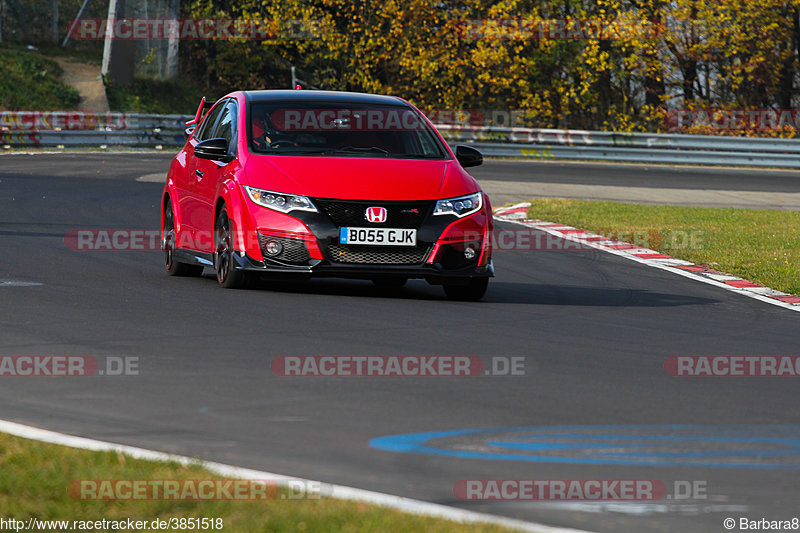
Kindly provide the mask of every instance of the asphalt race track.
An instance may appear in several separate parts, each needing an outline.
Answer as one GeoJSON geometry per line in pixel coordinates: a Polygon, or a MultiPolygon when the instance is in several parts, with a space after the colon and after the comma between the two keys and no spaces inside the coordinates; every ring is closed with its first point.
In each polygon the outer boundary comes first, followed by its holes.
{"type": "MultiPolygon", "coordinates": [[[[168,278],[158,251],[75,251],[65,246],[65,234],[78,229],[158,229],[160,184],[135,181],[141,175],[167,171],[167,153],[13,155],[0,157],[0,355],[75,355],[138,358],[139,375],[56,378],[0,377],[0,418],[73,434],[394,494],[544,523],[604,532],[721,532],[724,517],[783,520],[800,515],[797,380],[789,378],[674,378],[665,373],[664,362],[671,355],[798,355],[800,314],[596,251],[498,252],[495,257],[496,274],[482,303],[447,301],[441,289],[416,280],[399,292],[383,292],[363,281],[319,280],[293,285],[265,283],[249,291],[221,290],[209,272],[202,278],[168,278]],[[281,355],[476,355],[487,361],[494,356],[525,358],[525,376],[398,378],[293,378],[274,375],[269,362],[281,355]],[[671,494],[675,481],[704,485],[704,497],[650,502],[464,502],[454,496],[453,486],[461,479],[660,479],[671,494]],[[382,437],[437,432],[432,454],[385,449],[403,441],[382,437]],[[551,462],[541,445],[549,430],[566,433],[575,445],[551,462]],[[589,460],[598,441],[618,445],[617,460],[589,460]],[[516,454],[515,458],[482,453],[486,442],[516,454]],[[499,430],[488,434],[448,435],[455,430],[499,430]],[[672,442],[667,452],[652,439],[672,442]]],[[[715,174],[714,187],[753,188],[798,192],[800,188],[787,172],[764,180],[762,171],[723,172],[689,168],[673,179],[685,186],[715,174]]],[[[476,175],[536,180],[542,166],[489,161],[476,175]]],[[[626,169],[593,165],[590,182],[631,182],[626,169]]],[[[580,166],[570,166],[560,179],[579,180],[580,166]]]]}

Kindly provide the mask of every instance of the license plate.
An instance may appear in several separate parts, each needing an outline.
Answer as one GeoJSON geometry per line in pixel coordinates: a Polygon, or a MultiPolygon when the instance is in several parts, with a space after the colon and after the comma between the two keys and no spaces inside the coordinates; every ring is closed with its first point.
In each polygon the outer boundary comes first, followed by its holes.
{"type": "Polygon", "coordinates": [[[377,245],[412,246],[416,246],[416,236],[417,230],[413,229],[376,228],[340,227],[340,244],[365,245],[377,245]]]}

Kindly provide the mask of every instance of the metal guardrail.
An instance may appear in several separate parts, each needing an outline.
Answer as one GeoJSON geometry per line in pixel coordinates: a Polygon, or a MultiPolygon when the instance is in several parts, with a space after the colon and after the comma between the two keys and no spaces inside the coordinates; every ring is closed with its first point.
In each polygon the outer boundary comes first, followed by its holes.
{"type": "MultiPolygon", "coordinates": [[[[764,138],[671,134],[625,133],[570,130],[484,127],[438,124],[437,128],[450,143],[467,143],[482,151],[486,156],[526,159],[553,159],[680,164],[733,165],[800,169],[800,139],[764,138]]],[[[100,114],[71,112],[0,111],[0,148],[102,147],[122,146],[139,147],[178,147],[184,143],[184,123],[194,117],[184,115],[125,114],[119,113],[100,114]]]]}
{"type": "Polygon", "coordinates": [[[469,144],[481,151],[485,156],[530,159],[553,159],[595,161],[629,162],[669,164],[683,164],[770,167],[800,169],[800,154],[783,153],[716,151],[699,151],[687,150],[611,147],[546,145],[539,144],[485,143],[478,142],[469,144]]]}
{"type": "Polygon", "coordinates": [[[183,145],[185,141],[183,131],[177,132],[156,128],[152,129],[131,131],[124,130],[114,131],[43,131],[21,132],[0,132],[0,146],[12,148],[56,148],[60,147],[107,148],[113,146],[147,147],[154,148],[169,146],[175,147],[183,145]]]}
{"type": "Polygon", "coordinates": [[[746,151],[796,153],[800,154],[800,139],[765,138],[678,134],[638,133],[628,133],[572,130],[510,128],[478,128],[448,125],[437,126],[444,136],[455,140],[472,141],[503,142],[558,145],[674,149],[720,151],[746,151]]]}
{"type": "Polygon", "coordinates": [[[544,129],[476,127],[450,125],[436,125],[449,143],[466,142],[488,156],[533,159],[557,159],[678,164],[733,165],[764,167],[800,168],[800,139],[760,138],[679,134],[629,133],[544,129]]]}
{"type": "Polygon", "coordinates": [[[146,147],[152,148],[181,146],[185,142],[184,137],[185,122],[194,118],[187,115],[132,114],[114,113],[102,114],[79,112],[0,111],[0,148],[25,148],[92,147],[105,148],[115,146],[146,147]]]}
{"type": "Polygon", "coordinates": [[[193,116],[174,114],[176,115],[110,113],[96,113],[76,111],[8,111],[0,110],[0,130],[20,132],[41,131],[49,131],[104,130],[111,129],[115,130],[156,128],[182,130],[186,121],[190,120],[193,116]]]}

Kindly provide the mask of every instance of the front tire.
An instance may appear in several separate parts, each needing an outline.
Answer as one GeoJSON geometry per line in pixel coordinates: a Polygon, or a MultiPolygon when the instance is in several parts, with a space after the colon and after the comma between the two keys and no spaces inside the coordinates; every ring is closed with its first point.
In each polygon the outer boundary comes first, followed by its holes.
{"type": "Polygon", "coordinates": [[[488,288],[489,278],[482,278],[470,279],[467,284],[452,284],[444,283],[443,288],[448,298],[452,300],[467,301],[476,301],[481,299],[485,294],[488,288]]]}
{"type": "Polygon", "coordinates": [[[214,266],[217,279],[220,285],[225,288],[235,289],[244,288],[248,285],[249,279],[247,273],[236,269],[236,261],[234,257],[235,251],[233,241],[233,231],[231,222],[227,212],[227,208],[223,205],[215,221],[214,242],[214,266]]]}
{"type": "Polygon", "coordinates": [[[177,248],[176,241],[176,235],[173,210],[170,203],[168,203],[165,210],[164,215],[162,248],[165,266],[169,275],[174,276],[179,276],[194,277],[202,275],[204,269],[202,265],[193,265],[179,262],[175,260],[175,253],[177,248]]]}

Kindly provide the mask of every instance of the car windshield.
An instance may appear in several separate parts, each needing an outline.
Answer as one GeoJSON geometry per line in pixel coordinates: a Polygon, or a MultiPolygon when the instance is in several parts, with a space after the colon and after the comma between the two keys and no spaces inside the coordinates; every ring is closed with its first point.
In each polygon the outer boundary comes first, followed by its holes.
{"type": "Polygon", "coordinates": [[[320,102],[273,101],[269,102],[255,102],[250,105],[250,117],[249,140],[253,152],[274,155],[315,155],[341,157],[370,157],[420,159],[447,159],[447,153],[441,142],[420,114],[408,106],[358,104],[335,102],[320,102]]]}

